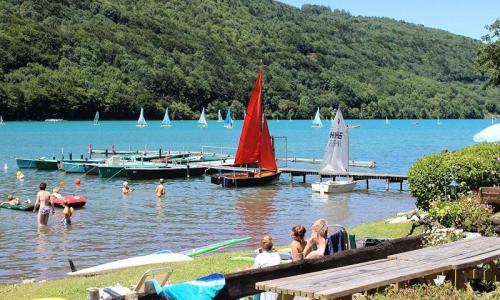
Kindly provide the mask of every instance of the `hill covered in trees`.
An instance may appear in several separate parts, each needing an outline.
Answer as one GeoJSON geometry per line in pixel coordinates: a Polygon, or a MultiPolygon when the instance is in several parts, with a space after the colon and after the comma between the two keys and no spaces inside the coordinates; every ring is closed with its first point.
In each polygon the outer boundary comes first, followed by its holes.
{"type": "Polygon", "coordinates": [[[310,118],[317,107],[321,107],[323,117],[340,105],[349,118],[480,118],[489,113],[500,113],[498,88],[482,89],[483,82],[487,80],[473,70],[474,50],[480,45],[479,41],[437,30],[385,18],[355,17],[344,11],[331,11],[328,7],[306,5],[299,9],[272,0],[173,0],[169,1],[149,0],[16,1],[5,0],[0,2],[0,113],[7,119],[41,119],[53,117],[69,119],[90,119],[98,109],[103,119],[136,118],[142,105],[148,118],[160,118],[165,108],[169,107],[174,119],[195,118],[204,106],[212,116],[230,106],[234,115],[241,117],[259,62],[263,60],[266,111],[271,117],[288,118],[310,118]]]}

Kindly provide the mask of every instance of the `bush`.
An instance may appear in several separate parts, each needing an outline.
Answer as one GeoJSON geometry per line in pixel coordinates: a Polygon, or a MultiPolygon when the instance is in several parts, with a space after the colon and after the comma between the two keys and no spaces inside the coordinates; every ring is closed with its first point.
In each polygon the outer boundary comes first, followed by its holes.
{"type": "Polygon", "coordinates": [[[466,231],[475,231],[485,234],[492,234],[492,229],[490,219],[492,215],[492,211],[491,207],[480,203],[480,201],[477,197],[465,196],[456,201],[436,201],[431,203],[429,213],[429,217],[444,226],[449,228],[452,227],[462,229],[466,231]]]}
{"type": "Polygon", "coordinates": [[[411,194],[417,198],[417,207],[428,210],[431,201],[447,199],[450,194],[450,184],[454,179],[459,183],[458,192],[463,194],[469,191],[477,190],[480,186],[491,186],[500,182],[500,145],[483,143],[469,147],[463,149],[455,152],[446,152],[425,156],[417,161],[409,168],[408,179],[411,194]]]}

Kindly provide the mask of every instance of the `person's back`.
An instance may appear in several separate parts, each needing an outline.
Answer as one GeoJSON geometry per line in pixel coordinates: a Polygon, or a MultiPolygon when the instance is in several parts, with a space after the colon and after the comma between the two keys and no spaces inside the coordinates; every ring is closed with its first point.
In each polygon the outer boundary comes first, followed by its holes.
{"type": "Polygon", "coordinates": [[[163,183],[164,182],[163,177],[161,180],[160,178],[159,184],[156,186],[155,193],[157,197],[163,197],[161,196],[165,195],[165,189],[163,183]]]}
{"type": "Polygon", "coordinates": [[[39,187],[40,191],[37,193],[35,205],[33,212],[38,208],[38,225],[47,225],[50,212],[54,213],[55,212],[53,203],[50,199],[52,195],[46,190],[46,183],[42,182],[39,187]]]}
{"type": "MultiPolygon", "coordinates": [[[[253,268],[260,268],[278,265],[281,263],[281,259],[279,253],[273,251],[273,242],[271,236],[265,235],[261,242],[262,251],[255,257],[253,268]]],[[[277,294],[270,292],[261,293],[259,299],[262,300],[273,300],[277,299],[277,294]]]]}

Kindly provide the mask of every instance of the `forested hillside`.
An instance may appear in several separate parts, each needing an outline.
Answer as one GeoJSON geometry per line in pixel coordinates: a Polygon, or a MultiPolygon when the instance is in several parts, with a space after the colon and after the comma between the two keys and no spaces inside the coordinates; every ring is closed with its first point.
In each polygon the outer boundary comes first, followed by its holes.
{"type": "Polygon", "coordinates": [[[474,51],[481,42],[446,32],[384,18],[354,17],[343,11],[332,11],[325,7],[308,5],[298,9],[272,0],[140,0],[25,1],[3,0],[0,4],[0,113],[6,119],[41,119],[55,117],[67,119],[91,119],[97,109],[103,119],[136,118],[142,105],[147,119],[160,118],[167,106],[175,119],[196,118],[202,107],[207,107],[210,116],[231,106],[235,117],[241,116],[260,60],[263,60],[266,112],[273,118],[310,118],[317,107],[321,107],[323,116],[327,116],[339,105],[346,110],[344,114],[351,118],[480,118],[489,113],[500,113],[500,88],[481,89],[485,79],[473,70],[474,51]]]}

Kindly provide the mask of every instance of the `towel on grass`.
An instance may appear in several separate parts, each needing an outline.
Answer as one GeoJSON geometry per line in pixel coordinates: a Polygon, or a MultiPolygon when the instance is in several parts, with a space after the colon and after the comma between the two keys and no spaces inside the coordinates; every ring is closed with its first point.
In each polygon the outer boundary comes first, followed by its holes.
{"type": "Polygon", "coordinates": [[[192,281],[169,285],[162,287],[160,285],[156,280],[152,280],[157,293],[162,299],[167,300],[212,300],[225,285],[225,277],[221,274],[215,273],[192,281]]]}

